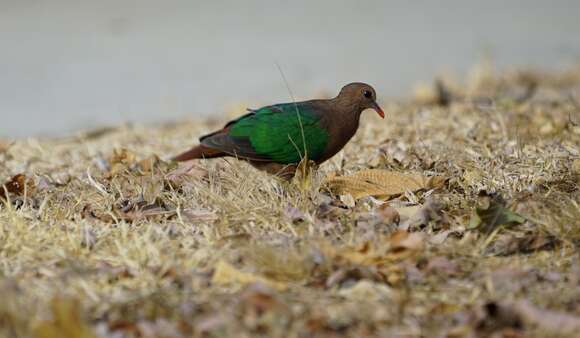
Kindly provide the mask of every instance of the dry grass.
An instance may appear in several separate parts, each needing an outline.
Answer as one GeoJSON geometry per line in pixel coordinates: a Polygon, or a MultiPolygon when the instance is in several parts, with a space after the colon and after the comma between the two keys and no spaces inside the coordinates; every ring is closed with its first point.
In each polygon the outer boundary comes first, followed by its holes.
{"type": "Polygon", "coordinates": [[[306,184],[284,183],[233,159],[203,161],[189,174],[180,173],[174,164],[153,160],[153,166],[138,162],[155,154],[166,158],[190,146],[197,136],[219,127],[223,121],[189,122],[163,126],[128,126],[97,131],[63,139],[0,142],[0,180],[23,172],[35,185],[8,195],[11,201],[0,204],[0,337],[173,337],[452,336],[573,336],[580,310],[580,190],[580,67],[562,73],[518,72],[493,73],[480,71],[463,86],[446,81],[441,94],[422,87],[414,102],[384,103],[387,119],[378,123],[374,114],[365,114],[360,131],[343,151],[321,167],[306,184]],[[327,195],[319,184],[328,172],[348,173],[369,168],[443,175],[450,178],[442,189],[406,194],[390,201],[412,233],[393,233],[397,227],[373,198],[363,198],[350,207],[351,199],[327,195]],[[503,196],[506,206],[528,219],[522,224],[494,227],[488,231],[468,230],[469,220],[482,190],[503,196]]]}

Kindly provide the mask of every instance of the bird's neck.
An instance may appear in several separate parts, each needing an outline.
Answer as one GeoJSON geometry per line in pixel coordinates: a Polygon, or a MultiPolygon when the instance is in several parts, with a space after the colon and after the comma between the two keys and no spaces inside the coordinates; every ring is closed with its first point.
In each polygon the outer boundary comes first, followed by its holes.
{"type": "Polygon", "coordinates": [[[324,161],[331,157],[343,148],[346,144],[355,134],[359,126],[360,112],[359,108],[347,102],[341,102],[338,97],[328,101],[329,107],[328,111],[332,113],[327,116],[327,120],[325,123],[331,136],[324,155],[321,161],[324,161]]]}
{"type": "Polygon", "coordinates": [[[346,123],[355,127],[355,132],[358,127],[359,120],[362,110],[359,103],[352,100],[348,98],[345,98],[340,95],[330,100],[331,106],[334,108],[331,110],[335,111],[334,117],[342,119],[346,123]]]}

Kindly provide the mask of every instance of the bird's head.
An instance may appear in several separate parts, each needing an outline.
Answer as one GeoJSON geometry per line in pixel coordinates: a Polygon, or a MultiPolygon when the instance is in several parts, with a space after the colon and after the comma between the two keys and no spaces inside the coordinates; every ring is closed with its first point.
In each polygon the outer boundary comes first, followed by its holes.
{"type": "Polygon", "coordinates": [[[374,89],[370,85],[363,83],[358,82],[354,82],[346,85],[342,88],[337,98],[341,101],[353,106],[356,106],[359,110],[361,112],[366,109],[374,109],[381,118],[385,116],[384,112],[376,102],[376,93],[374,89]]]}

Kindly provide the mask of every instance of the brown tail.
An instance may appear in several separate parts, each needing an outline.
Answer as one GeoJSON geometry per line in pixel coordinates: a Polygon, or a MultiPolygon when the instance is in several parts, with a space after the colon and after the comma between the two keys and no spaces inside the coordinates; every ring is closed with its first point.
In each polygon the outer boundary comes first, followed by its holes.
{"type": "Polygon", "coordinates": [[[197,145],[191,149],[176,156],[171,159],[178,161],[186,161],[194,159],[213,158],[226,156],[227,154],[215,149],[210,148],[203,145],[197,145]]]}

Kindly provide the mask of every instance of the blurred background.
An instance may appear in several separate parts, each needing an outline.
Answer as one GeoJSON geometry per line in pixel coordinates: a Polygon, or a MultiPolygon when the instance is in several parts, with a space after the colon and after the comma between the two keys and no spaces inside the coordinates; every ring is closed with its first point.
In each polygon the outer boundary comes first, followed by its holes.
{"type": "Polygon", "coordinates": [[[290,1],[92,0],[0,0],[0,137],[22,137],[40,135],[61,135],[81,129],[127,122],[151,123],[222,114],[228,107],[243,102],[252,106],[289,101],[289,95],[276,65],[280,64],[297,99],[310,98],[322,92],[334,95],[343,84],[353,81],[363,81],[373,84],[382,98],[408,96],[414,84],[443,72],[463,74],[485,55],[490,56],[498,67],[532,66],[557,70],[580,60],[580,1],[569,0],[551,1],[532,0],[520,1],[315,1],[298,0],[290,1]]]}

